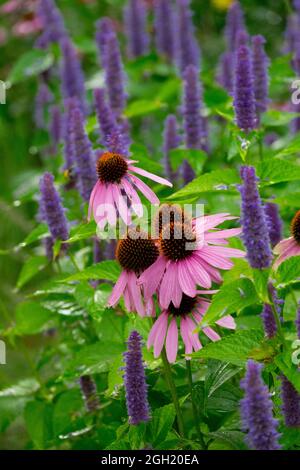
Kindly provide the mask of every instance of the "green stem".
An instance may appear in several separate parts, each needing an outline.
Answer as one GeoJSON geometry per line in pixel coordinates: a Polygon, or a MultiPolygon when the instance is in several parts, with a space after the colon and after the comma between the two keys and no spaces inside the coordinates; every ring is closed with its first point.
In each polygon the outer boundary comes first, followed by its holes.
{"type": "Polygon", "coordinates": [[[202,448],[202,449],[206,449],[206,445],[199,425],[200,421],[197,407],[195,401],[193,385],[192,373],[191,368],[191,361],[187,360],[186,359],[186,364],[188,380],[189,387],[190,391],[192,406],[194,418],[195,426],[200,444],[202,448]]]}
{"type": "Polygon", "coordinates": [[[71,252],[67,253],[69,254],[69,257],[73,265],[78,272],[80,272],[80,269],[75,259],[75,258],[71,252]]]}
{"type": "Polygon", "coordinates": [[[171,394],[175,409],[177,416],[177,421],[179,433],[182,438],[184,438],[184,429],[182,413],[181,411],[179,402],[176,390],[176,387],[173,379],[172,374],[171,368],[166,355],[165,348],[163,348],[161,355],[162,360],[163,362],[166,380],[168,384],[171,394]]]}
{"type": "Polygon", "coordinates": [[[278,334],[281,339],[283,347],[284,345],[285,347],[285,339],[282,327],[280,318],[277,310],[275,305],[273,301],[271,301],[271,306],[273,314],[275,318],[278,334]]]}

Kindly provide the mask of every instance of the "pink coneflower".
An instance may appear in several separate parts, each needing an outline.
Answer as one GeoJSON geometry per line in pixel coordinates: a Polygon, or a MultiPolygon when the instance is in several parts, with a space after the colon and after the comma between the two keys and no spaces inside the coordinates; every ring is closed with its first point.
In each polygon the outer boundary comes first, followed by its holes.
{"type": "Polygon", "coordinates": [[[245,257],[245,253],[240,250],[224,246],[228,243],[227,238],[237,235],[241,232],[241,228],[222,230],[216,229],[217,225],[237,218],[225,213],[212,215],[200,217],[189,222],[184,214],[184,221],[176,217],[174,221],[170,217],[170,222],[163,224],[160,230],[158,243],[160,254],[159,258],[140,276],[139,283],[143,285],[146,299],[150,298],[157,290],[159,294],[159,301],[162,308],[166,309],[172,301],[175,307],[179,307],[183,293],[191,297],[196,296],[197,285],[209,290],[213,282],[221,284],[222,280],[219,270],[228,270],[233,267],[233,263],[229,258],[245,257]]]}
{"type": "Polygon", "coordinates": [[[285,260],[293,256],[300,255],[300,209],[295,215],[291,223],[291,237],[281,240],[274,248],[274,253],[279,255],[277,259],[274,264],[275,269],[285,260]]]}
{"type": "MultiPolygon", "coordinates": [[[[158,357],[160,354],[165,343],[168,361],[171,363],[175,362],[178,350],[178,325],[180,328],[180,333],[185,345],[185,354],[189,354],[202,348],[198,333],[195,332],[196,326],[200,323],[210,304],[209,300],[198,295],[191,297],[184,294],[179,307],[175,307],[172,302],[168,308],[164,310],[153,325],[149,335],[147,344],[148,348],[154,345],[154,357],[158,357]]],[[[235,320],[229,315],[217,321],[216,324],[231,329],[235,329],[235,320]]],[[[204,327],[202,331],[210,340],[215,341],[220,339],[219,335],[212,327],[204,327]]],[[[196,294],[208,294],[216,291],[197,291],[196,294]]]]}
{"type": "Polygon", "coordinates": [[[121,154],[109,152],[105,152],[98,158],[97,167],[98,180],[91,194],[89,206],[89,219],[93,211],[95,220],[99,227],[104,228],[107,222],[111,225],[116,225],[117,215],[119,215],[127,226],[131,223],[131,215],[133,211],[139,216],[143,215],[142,205],[137,190],[141,191],[148,200],[153,204],[159,204],[159,200],[153,191],[139,178],[135,174],[149,178],[159,183],[172,187],[171,183],[165,179],[155,175],[133,165],[136,162],[128,159],[121,154]]]}
{"type": "Polygon", "coordinates": [[[141,316],[151,316],[155,314],[153,301],[151,297],[148,301],[143,301],[142,287],[137,284],[139,275],[152,264],[155,262],[159,255],[158,249],[154,240],[150,239],[145,232],[137,231],[133,229],[129,229],[126,238],[119,240],[116,251],[116,258],[120,264],[123,270],[113,290],[108,302],[108,306],[115,306],[123,295],[126,308],[129,312],[136,312],[141,316]]]}

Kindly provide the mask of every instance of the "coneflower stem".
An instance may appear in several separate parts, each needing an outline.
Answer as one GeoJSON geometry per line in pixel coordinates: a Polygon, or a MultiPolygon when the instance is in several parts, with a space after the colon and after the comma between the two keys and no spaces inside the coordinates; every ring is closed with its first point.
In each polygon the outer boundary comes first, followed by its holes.
{"type": "Polygon", "coordinates": [[[195,401],[194,391],[193,387],[193,383],[191,367],[191,361],[187,360],[186,359],[186,364],[188,380],[189,387],[190,391],[192,407],[193,411],[195,426],[200,444],[203,450],[207,449],[206,448],[206,445],[199,424],[200,422],[198,410],[195,401]]]}
{"type": "Polygon", "coordinates": [[[184,438],[184,427],[182,414],[176,390],[176,387],[173,379],[172,374],[171,368],[167,358],[165,348],[163,348],[161,355],[162,360],[163,362],[166,380],[171,393],[172,398],[176,413],[177,417],[178,430],[181,437],[184,438]]]}

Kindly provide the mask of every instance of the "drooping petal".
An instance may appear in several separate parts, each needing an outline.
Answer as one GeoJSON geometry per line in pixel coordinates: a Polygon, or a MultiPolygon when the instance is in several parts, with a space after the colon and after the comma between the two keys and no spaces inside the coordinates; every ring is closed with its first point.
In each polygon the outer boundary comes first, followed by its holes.
{"type": "Polygon", "coordinates": [[[173,318],[169,326],[166,339],[166,352],[168,360],[170,363],[174,363],[176,360],[177,353],[178,349],[178,330],[177,323],[175,318],[173,318]]]}
{"type": "Polygon", "coordinates": [[[141,294],[141,290],[140,286],[137,285],[137,278],[135,273],[131,272],[130,271],[128,278],[128,287],[130,291],[136,311],[141,317],[145,317],[145,309],[142,300],[141,294]]]}
{"type": "Polygon", "coordinates": [[[162,350],[164,344],[168,323],[168,317],[167,313],[163,313],[165,314],[161,314],[162,318],[162,321],[161,321],[159,330],[157,331],[154,343],[154,356],[155,358],[159,357],[160,354],[162,350]]]}
{"type": "Polygon", "coordinates": [[[236,328],[236,324],[234,318],[230,315],[226,315],[228,316],[225,316],[219,320],[216,321],[216,325],[217,324],[220,326],[230,329],[234,329],[236,328]]]}
{"type": "Polygon", "coordinates": [[[128,281],[128,276],[127,271],[122,271],[122,272],[118,279],[109,298],[108,302],[108,306],[114,306],[117,304],[121,297],[124,291],[128,281]]]}
{"type": "Polygon", "coordinates": [[[138,167],[137,167],[130,165],[128,166],[128,170],[148,178],[163,185],[165,185],[171,187],[173,186],[173,184],[164,178],[160,177],[149,172],[138,167]]]}
{"type": "Polygon", "coordinates": [[[152,204],[159,204],[159,200],[155,193],[147,186],[144,182],[134,175],[130,175],[131,180],[132,180],[135,185],[144,195],[152,204]]]}
{"type": "Polygon", "coordinates": [[[186,260],[182,260],[181,262],[178,262],[178,280],[181,288],[183,292],[187,295],[193,298],[196,294],[196,290],[195,283],[186,265],[186,260]]]}
{"type": "Polygon", "coordinates": [[[204,327],[203,330],[204,334],[212,341],[214,342],[220,340],[221,338],[218,333],[213,330],[212,328],[208,327],[204,327]]]}
{"type": "Polygon", "coordinates": [[[142,284],[144,288],[144,293],[145,299],[149,299],[153,295],[157,289],[160,283],[164,273],[166,267],[167,261],[164,257],[159,256],[157,260],[148,268],[144,271],[138,280],[138,284],[142,284]]]}

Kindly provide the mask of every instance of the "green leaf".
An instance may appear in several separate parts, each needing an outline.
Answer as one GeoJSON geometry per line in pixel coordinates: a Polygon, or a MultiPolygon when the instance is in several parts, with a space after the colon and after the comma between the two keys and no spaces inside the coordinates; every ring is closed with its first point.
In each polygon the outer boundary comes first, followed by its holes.
{"type": "Polygon", "coordinates": [[[245,443],[245,436],[242,432],[233,430],[227,430],[223,429],[225,430],[220,430],[210,433],[209,436],[217,440],[210,444],[209,450],[247,450],[247,447],[245,443]]]}
{"type": "Polygon", "coordinates": [[[45,267],[49,262],[48,258],[44,256],[35,256],[33,257],[28,259],[22,267],[21,271],[18,278],[16,286],[19,290],[20,289],[27,283],[45,267]]]}
{"type": "Polygon", "coordinates": [[[169,152],[171,164],[173,171],[177,170],[183,161],[186,160],[190,163],[196,174],[201,173],[205,162],[207,158],[207,154],[204,151],[195,149],[174,149],[169,152]]]}
{"type": "Polygon", "coordinates": [[[28,378],[28,379],[24,379],[20,381],[16,384],[12,385],[7,388],[0,391],[0,398],[5,397],[20,397],[29,396],[36,392],[39,389],[40,385],[35,378],[28,378]]]}
{"type": "Polygon", "coordinates": [[[279,284],[284,285],[286,285],[290,283],[295,282],[299,279],[300,275],[300,256],[294,256],[282,262],[279,266],[276,273],[276,278],[279,284]]]}
{"type": "Polygon", "coordinates": [[[226,191],[230,189],[235,190],[235,185],[239,183],[239,178],[238,174],[236,170],[228,169],[222,170],[216,170],[209,173],[204,174],[196,178],[191,182],[183,188],[175,193],[168,197],[169,200],[181,200],[186,198],[195,197],[199,197],[203,192],[226,191]]]}
{"type": "Polygon", "coordinates": [[[164,441],[173,424],[176,415],[173,403],[160,408],[156,409],[153,414],[152,419],[150,423],[150,430],[149,428],[150,435],[149,440],[153,445],[155,447],[160,444],[164,441]]]}
{"type": "Polygon", "coordinates": [[[274,158],[290,156],[291,155],[296,154],[299,152],[300,144],[300,136],[298,135],[287,144],[289,145],[285,145],[274,157],[274,158]]]}
{"type": "Polygon", "coordinates": [[[96,222],[93,220],[86,224],[87,223],[85,223],[78,226],[74,228],[71,232],[70,237],[66,242],[67,243],[72,243],[89,238],[96,235],[97,225],[96,227],[96,222]]]}
{"type": "Polygon", "coordinates": [[[240,366],[244,366],[246,362],[251,355],[252,350],[257,349],[263,341],[264,335],[262,330],[243,330],[227,336],[216,342],[207,344],[204,348],[197,352],[192,354],[192,357],[199,358],[211,358],[240,366]]]}
{"type": "Polygon", "coordinates": [[[24,240],[24,241],[19,244],[17,248],[21,248],[26,247],[31,244],[44,238],[49,234],[48,228],[46,224],[40,224],[32,230],[29,234],[24,240]]]}
{"type": "Polygon", "coordinates": [[[43,50],[37,49],[32,49],[21,56],[14,65],[7,79],[7,81],[13,84],[23,81],[29,77],[36,76],[50,68],[53,64],[54,58],[52,54],[43,50]]]}
{"type": "Polygon", "coordinates": [[[268,283],[270,271],[270,269],[254,269],[252,270],[253,274],[253,279],[256,290],[260,298],[263,302],[267,303],[269,302],[268,287],[268,283]]]}
{"type": "Polygon", "coordinates": [[[162,168],[161,164],[155,161],[154,161],[152,157],[150,157],[148,150],[144,145],[135,143],[133,144],[132,144],[130,148],[131,154],[131,158],[138,161],[137,166],[141,166],[144,169],[151,172],[156,174],[160,174],[162,172],[162,168]]]}
{"type": "Polygon", "coordinates": [[[277,158],[273,158],[260,162],[257,167],[257,171],[260,178],[260,185],[266,186],[282,182],[292,181],[296,180],[300,180],[300,166],[294,163],[284,159],[277,158]]]}
{"type": "Polygon", "coordinates": [[[287,125],[294,119],[300,116],[300,113],[297,113],[272,109],[266,112],[262,115],[262,124],[268,127],[274,127],[287,125]]]}
{"type": "Polygon", "coordinates": [[[158,100],[150,100],[140,99],[129,104],[126,110],[125,111],[125,116],[129,118],[150,114],[157,111],[161,109],[165,104],[158,100]]]}
{"type": "Polygon", "coordinates": [[[224,316],[234,312],[238,312],[242,309],[252,304],[259,303],[259,299],[254,286],[251,280],[247,278],[242,278],[221,286],[219,292],[213,296],[212,302],[202,321],[202,326],[208,325],[224,316]]]}
{"type": "Polygon", "coordinates": [[[24,413],[24,417],[27,431],[36,448],[41,450],[45,448],[47,441],[51,439],[52,435],[52,405],[39,401],[33,401],[28,403],[25,409],[24,413]]]}
{"type": "Polygon", "coordinates": [[[83,408],[83,400],[79,388],[70,390],[60,395],[55,405],[53,413],[53,430],[56,437],[63,435],[84,427],[81,419],[80,412],[83,408]]]}
{"type": "Polygon", "coordinates": [[[30,335],[36,334],[43,330],[47,325],[52,316],[52,313],[38,303],[33,301],[26,301],[18,305],[16,311],[15,320],[16,324],[13,330],[15,334],[20,335],[30,335]]]}
{"type": "MultiPolygon", "coordinates": [[[[292,356],[294,351],[291,349],[277,355],[274,360],[275,363],[280,370],[294,386],[300,394],[300,377],[299,364],[295,365],[292,361],[292,356]]],[[[299,345],[298,348],[299,350],[299,345]]]]}
{"type": "Polygon", "coordinates": [[[59,282],[64,282],[86,280],[93,280],[104,279],[116,282],[121,272],[121,268],[116,261],[103,261],[98,263],[68,277],[59,282]]]}
{"type": "Polygon", "coordinates": [[[208,364],[208,369],[209,373],[204,382],[206,394],[208,398],[216,392],[220,387],[234,376],[241,371],[241,368],[231,365],[233,364],[211,360],[208,364]]]}

